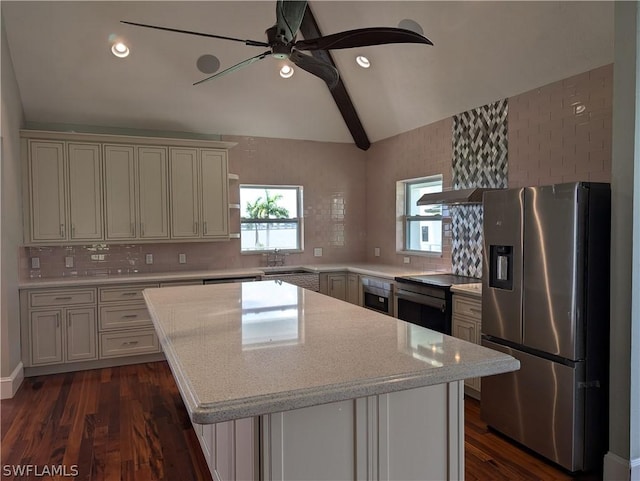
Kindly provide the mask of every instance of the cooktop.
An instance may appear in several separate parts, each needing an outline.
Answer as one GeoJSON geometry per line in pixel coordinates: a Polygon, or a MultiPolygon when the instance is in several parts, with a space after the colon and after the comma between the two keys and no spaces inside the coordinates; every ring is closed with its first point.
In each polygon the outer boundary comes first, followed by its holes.
{"type": "Polygon", "coordinates": [[[401,282],[406,282],[449,288],[451,285],[477,283],[482,281],[478,278],[456,275],[449,273],[445,273],[443,274],[434,274],[407,276],[395,277],[395,280],[401,282]]]}

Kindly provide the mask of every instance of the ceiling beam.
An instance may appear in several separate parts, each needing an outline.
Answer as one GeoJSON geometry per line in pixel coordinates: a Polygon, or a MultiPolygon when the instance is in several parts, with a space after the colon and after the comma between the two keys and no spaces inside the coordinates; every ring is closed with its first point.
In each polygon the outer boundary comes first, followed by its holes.
{"type": "MultiPolygon", "coordinates": [[[[352,136],[357,147],[366,151],[370,146],[370,142],[357,113],[340,75],[337,84],[334,89],[330,91],[339,110],[352,136]]],[[[317,38],[322,36],[314,16],[313,15],[308,4],[299,30],[305,39],[317,38]]],[[[329,51],[322,50],[315,50],[310,53],[316,58],[332,65],[338,69],[329,51]]]]}

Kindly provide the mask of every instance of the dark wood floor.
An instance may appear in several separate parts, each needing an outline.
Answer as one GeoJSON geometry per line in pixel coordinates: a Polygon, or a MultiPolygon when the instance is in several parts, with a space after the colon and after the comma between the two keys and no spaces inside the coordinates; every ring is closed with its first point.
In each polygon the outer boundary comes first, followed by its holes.
{"type": "MultiPolygon", "coordinates": [[[[144,481],[150,480],[187,481],[211,480],[205,461],[167,364],[159,362],[56,375],[27,378],[14,398],[1,402],[1,449],[2,479],[13,479],[7,475],[7,467],[37,465],[41,474],[44,466],[66,465],[68,473],[75,468],[78,474],[74,479],[97,481],[109,480],[144,481]]],[[[466,480],[566,480],[577,479],[549,464],[535,455],[519,449],[502,437],[489,430],[479,417],[479,402],[468,398],[465,402],[466,480]]],[[[68,477],[37,477],[32,472],[32,476],[16,476],[13,480],[72,479],[68,477]]]]}

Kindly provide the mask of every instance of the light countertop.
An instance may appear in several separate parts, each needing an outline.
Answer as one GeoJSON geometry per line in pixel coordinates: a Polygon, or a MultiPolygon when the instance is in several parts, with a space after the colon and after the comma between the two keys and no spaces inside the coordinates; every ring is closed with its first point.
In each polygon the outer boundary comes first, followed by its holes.
{"type": "Polygon", "coordinates": [[[302,269],[317,273],[337,271],[343,271],[391,279],[397,276],[416,274],[428,274],[433,272],[420,271],[410,267],[380,264],[354,263],[346,263],[344,264],[322,264],[287,266],[283,266],[275,268],[263,267],[232,269],[202,270],[149,273],[115,273],[108,275],[82,276],[73,276],[53,278],[36,278],[24,279],[19,282],[19,289],[33,288],[64,287],[86,286],[131,283],[182,281],[203,279],[230,278],[248,276],[260,276],[267,272],[275,272],[279,270],[302,269]]]}
{"type": "Polygon", "coordinates": [[[193,422],[205,424],[293,409],[342,400],[408,389],[515,370],[519,367],[518,361],[507,355],[414,325],[314,292],[276,281],[145,289],[144,295],[163,349],[193,422]]]}
{"type": "Polygon", "coordinates": [[[477,283],[464,284],[454,285],[451,287],[451,291],[456,294],[462,294],[477,298],[482,298],[482,282],[477,283]]]}

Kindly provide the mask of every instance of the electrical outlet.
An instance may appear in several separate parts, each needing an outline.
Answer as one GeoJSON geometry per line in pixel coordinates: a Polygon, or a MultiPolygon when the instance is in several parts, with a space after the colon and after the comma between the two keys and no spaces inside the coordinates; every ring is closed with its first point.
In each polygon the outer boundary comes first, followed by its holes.
{"type": "Polygon", "coordinates": [[[40,267],[40,262],[39,257],[32,257],[31,260],[31,268],[34,269],[39,269],[40,267]]]}
{"type": "Polygon", "coordinates": [[[74,266],[74,257],[72,256],[66,256],[65,259],[65,267],[68,268],[73,268],[74,266]]]}
{"type": "Polygon", "coordinates": [[[145,259],[145,263],[148,264],[153,264],[153,254],[146,254],[145,259]]]}
{"type": "Polygon", "coordinates": [[[374,250],[374,255],[375,257],[379,257],[380,255],[380,249],[379,247],[375,247],[374,250]]]}
{"type": "Polygon", "coordinates": [[[323,253],[323,249],[320,247],[316,248],[314,248],[314,257],[322,257],[323,253]]]}
{"type": "Polygon", "coordinates": [[[410,262],[410,257],[406,256],[403,258],[403,262],[406,264],[409,264],[410,262]]]}
{"type": "Polygon", "coordinates": [[[179,263],[182,264],[186,264],[186,254],[182,253],[180,253],[179,256],[179,263]]]}

